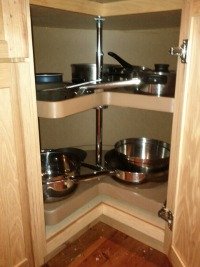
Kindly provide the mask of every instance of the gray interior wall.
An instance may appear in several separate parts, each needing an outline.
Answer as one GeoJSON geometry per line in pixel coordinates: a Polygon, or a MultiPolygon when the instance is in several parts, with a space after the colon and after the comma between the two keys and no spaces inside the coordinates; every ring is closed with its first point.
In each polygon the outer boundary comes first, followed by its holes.
{"type": "MultiPolygon", "coordinates": [[[[62,72],[66,81],[71,81],[71,69],[70,65],[74,63],[95,63],[96,47],[96,30],[90,30],[64,29],[40,27],[33,27],[34,46],[35,66],[36,72],[62,72]]],[[[178,45],[179,28],[164,29],[139,30],[119,31],[112,31],[104,30],[103,38],[104,63],[116,63],[116,61],[107,55],[107,51],[112,51],[120,55],[131,64],[142,65],[152,68],[155,63],[166,63],[170,64],[170,69],[176,69],[176,59],[168,54],[169,47],[178,45]]],[[[129,137],[137,137],[144,136],[170,142],[172,117],[172,114],[151,111],[117,107],[110,107],[104,110],[103,139],[104,146],[112,146],[117,140],[129,137]]],[[[95,110],[89,110],[82,113],[73,115],[60,119],[39,119],[40,124],[41,148],[51,148],[72,146],[81,147],[88,149],[94,148],[95,144],[95,110]]]]}

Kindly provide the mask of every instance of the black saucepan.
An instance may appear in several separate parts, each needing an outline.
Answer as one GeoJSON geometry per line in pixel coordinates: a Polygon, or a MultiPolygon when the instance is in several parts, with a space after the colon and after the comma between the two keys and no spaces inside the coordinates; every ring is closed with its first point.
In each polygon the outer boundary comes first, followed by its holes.
{"type": "MultiPolygon", "coordinates": [[[[82,63],[80,64],[73,64],[71,65],[72,75],[72,82],[75,83],[80,83],[93,80],[96,80],[96,64],[92,63],[82,63]]],[[[115,64],[103,64],[102,71],[102,81],[104,82],[119,81],[122,77],[123,76],[122,73],[123,67],[119,65],[115,64]]]]}

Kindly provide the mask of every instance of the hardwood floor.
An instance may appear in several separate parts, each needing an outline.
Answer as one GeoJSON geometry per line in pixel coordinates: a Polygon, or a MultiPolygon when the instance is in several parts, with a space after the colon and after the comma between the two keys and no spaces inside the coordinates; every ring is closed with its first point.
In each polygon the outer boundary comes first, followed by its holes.
{"type": "Polygon", "coordinates": [[[49,261],[45,265],[45,267],[95,267],[99,266],[108,267],[170,267],[172,266],[165,255],[154,249],[124,234],[101,222],[100,222],[91,228],[81,236],[75,241],[71,243],[66,243],[66,247],[62,251],[49,261]]]}

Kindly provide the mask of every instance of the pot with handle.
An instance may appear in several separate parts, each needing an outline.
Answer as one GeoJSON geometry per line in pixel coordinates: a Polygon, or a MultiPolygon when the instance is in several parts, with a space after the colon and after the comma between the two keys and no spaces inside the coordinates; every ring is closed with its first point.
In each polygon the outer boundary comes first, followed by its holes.
{"type": "Polygon", "coordinates": [[[140,77],[144,80],[145,79],[147,79],[146,85],[138,87],[137,90],[138,93],[145,94],[160,96],[166,96],[173,97],[175,92],[175,85],[176,75],[175,71],[169,71],[169,64],[155,64],[155,69],[153,70],[144,66],[142,66],[132,65],[123,59],[118,55],[112,52],[108,52],[108,56],[109,55],[118,61],[123,67],[127,78],[140,77]],[[166,80],[166,82],[163,82],[163,81],[164,76],[166,80]],[[161,83],[159,80],[159,75],[161,79],[161,83]]]}
{"type": "Polygon", "coordinates": [[[99,167],[88,164],[83,162],[86,156],[86,152],[80,149],[74,148],[62,148],[60,149],[45,149],[41,150],[41,166],[42,174],[41,172],[42,179],[43,193],[43,197],[45,202],[50,202],[59,201],[69,196],[73,192],[75,191],[78,185],[82,181],[89,181],[109,173],[106,169],[106,171],[99,167]],[[80,167],[83,166],[95,170],[93,173],[84,174],[80,175],[80,167]]]}
{"type": "Polygon", "coordinates": [[[74,84],[63,82],[63,80],[62,73],[36,73],[35,75],[36,87],[36,92],[37,100],[42,101],[56,101],[74,98],[75,97],[81,95],[92,93],[88,90],[79,90],[79,87],[82,86],[89,84],[94,84],[101,81],[101,79],[93,80],[88,81],[83,83],[74,84]]]}

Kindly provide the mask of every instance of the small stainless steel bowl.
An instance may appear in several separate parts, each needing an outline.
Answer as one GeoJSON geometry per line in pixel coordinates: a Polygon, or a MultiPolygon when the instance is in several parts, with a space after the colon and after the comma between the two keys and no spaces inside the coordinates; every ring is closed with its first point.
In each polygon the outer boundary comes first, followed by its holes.
{"type": "Polygon", "coordinates": [[[136,166],[143,168],[147,171],[153,171],[158,170],[162,168],[166,168],[169,166],[170,146],[168,143],[158,140],[154,139],[150,139],[143,137],[139,138],[131,138],[125,139],[118,141],[115,145],[115,150],[119,153],[124,155],[128,162],[136,166]]]}

